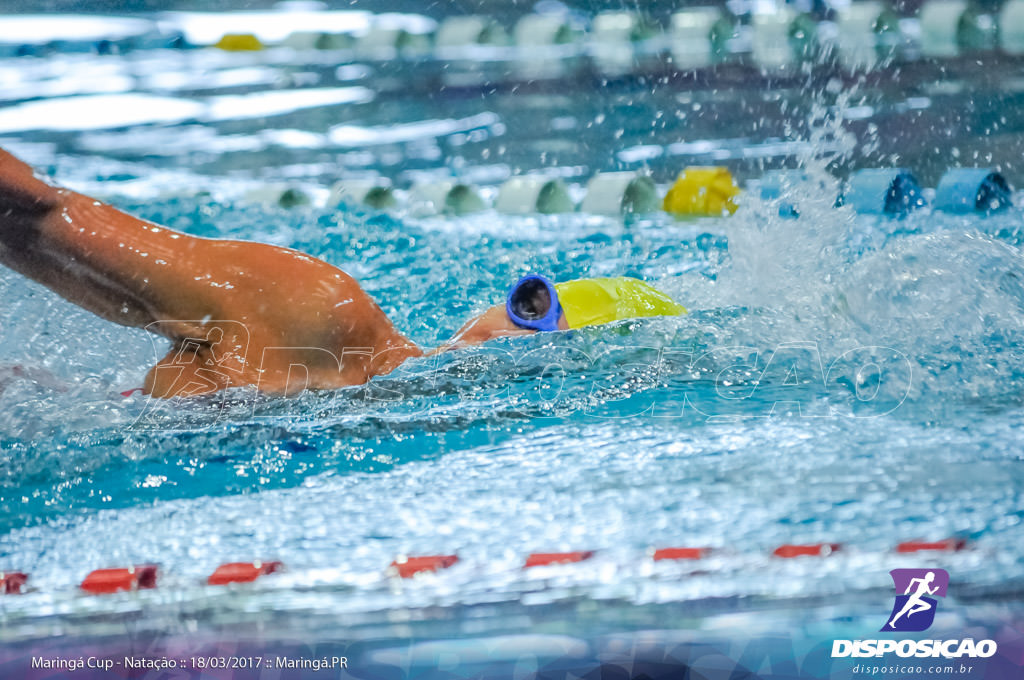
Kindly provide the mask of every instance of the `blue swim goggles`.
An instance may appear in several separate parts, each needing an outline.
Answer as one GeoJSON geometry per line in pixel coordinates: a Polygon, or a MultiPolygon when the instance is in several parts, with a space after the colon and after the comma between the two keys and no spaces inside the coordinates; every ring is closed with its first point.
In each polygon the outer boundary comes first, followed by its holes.
{"type": "Polygon", "coordinates": [[[523,277],[512,286],[508,293],[506,301],[506,309],[508,317],[516,326],[537,331],[557,331],[562,309],[554,284],[544,276],[531,274],[523,277]]]}

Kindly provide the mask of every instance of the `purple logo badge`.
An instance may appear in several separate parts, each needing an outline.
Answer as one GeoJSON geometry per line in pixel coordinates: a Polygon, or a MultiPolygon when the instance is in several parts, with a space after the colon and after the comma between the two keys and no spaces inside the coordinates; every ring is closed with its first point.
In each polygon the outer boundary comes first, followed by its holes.
{"type": "Polygon", "coordinates": [[[945,597],[949,581],[949,573],[942,569],[930,568],[928,569],[895,569],[890,572],[897,593],[891,615],[881,631],[918,632],[928,629],[933,623],[938,601],[932,596],[945,597]]]}

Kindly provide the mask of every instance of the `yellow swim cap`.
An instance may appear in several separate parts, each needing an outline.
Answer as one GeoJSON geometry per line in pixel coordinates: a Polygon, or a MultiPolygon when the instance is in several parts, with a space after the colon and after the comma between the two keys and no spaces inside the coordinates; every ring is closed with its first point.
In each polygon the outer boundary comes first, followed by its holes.
{"type": "Polygon", "coordinates": [[[685,308],[657,289],[638,279],[626,277],[583,279],[555,284],[555,287],[568,324],[572,328],[603,324],[621,320],[657,316],[674,316],[688,313],[685,308]]]}

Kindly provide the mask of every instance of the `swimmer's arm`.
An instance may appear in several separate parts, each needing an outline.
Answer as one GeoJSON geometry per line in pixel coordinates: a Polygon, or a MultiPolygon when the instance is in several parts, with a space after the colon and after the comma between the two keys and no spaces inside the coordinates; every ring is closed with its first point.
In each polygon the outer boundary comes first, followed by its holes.
{"type": "MultiPolygon", "coordinates": [[[[30,167],[0,148],[0,263],[42,284],[68,300],[108,320],[127,326],[144,327],[177,343],[166,359],[177,367],[187,364],[198,370],[213,361],[210,333],[216,329],[221,335],[219,356],[230,355],[240,377],[231,378],[239,384],[259,383],[273,389],[273,380],[286,381],[292,364],[304,364],[319,386],[353,385],[391,369],[405,358],[422,352],[394,328],[381,309],[352,278],[332,265],[294,250],[260,243],[194,237],[142,220],[82,194],[54,187],[35,177],[30,167]],[[350,348],[374,348],[373,361],[348,360],[341,368],[337,356],[350,348]],[[199,341],[191,361],[182,361],[178,356],[189,341],[199,341]],[[283,351],[266,356],[267,347],[283,351]]],[[[147,379],[147,392],[170,397],[176,390],[163,390],[147,379]]]]}
{"type": "Polygon", "coordinates": [[[32,168],[4,150],[0,149],[0,213],[6,221],[27,219],[31,216],[41,214],[53,209],[59,200],[60,191],[36,178],[32,168]]]}
{"type": "MultiPolygon", "coordinates": [[[[64,298],[112,322],[128,326],[145,327],[155,321],[220,318],[235,311],[229,296],[212,288],[202,276],[218,274],[197,266],[211,255],[220,242],[182,234],[132,216],[85,195],[50,185],[37,177],[28,165],[0,148],[0,263],[47,287],[64,298]]],[[[187,324],[162,323],[159,333],[173,337],[189,337],[202,330],[187,324]]],[[[217,258],[230,263],[232,258],[217,258]]]]}
{"type": "Polygon", "coordinates": [[[109,320],[128,325],[143,325],[155,319],[152,303],[137,284],[146,277],[145,271],[135,281],[124,261],[145,251],[155,259],[160,256],[149,235],[149,224],[74,192],[52,186],[36,177],[30,167],[0,148],[0,263],[44,285],[69,300],[109,320]]]}

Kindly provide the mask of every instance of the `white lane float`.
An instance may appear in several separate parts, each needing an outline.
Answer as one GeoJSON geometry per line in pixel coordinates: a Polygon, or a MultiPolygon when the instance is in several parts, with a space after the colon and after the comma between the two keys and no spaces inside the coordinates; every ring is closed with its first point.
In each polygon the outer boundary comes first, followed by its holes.
{"type": "Polygon", "coordinates": [[[549,214],[572,212],[576,209],[565,184],[561,179],[540,175],[524,175],[510,178],[501,186],[495,204],[496,210],[501,213],[518,215],[538,213],[549,214]]]}
{"type": "Polygon", "coordinates": [[[669,46],[674,66],[679,69],[688,69],[705,67],[711,64],[712,54],[711,33],[714,26],[722,17],[721,9],[714,7],[696,7],[674,13],[671,18],[668,34],[669,46]]]}
{"type": "Polygon", "coordinates": [[[650,177],[636,172],[609,172],[595,174],[587,184],[586,193],[580,208],[581,212],[604,215],[620,215],[626,213],[650,213],[659,210],[661,202],[655,185],[650,177]]]}
{"type": "Polygon", "coordinates": [[[388,210],[398,205],[391,184],[384,179],[347,179],[336,182],[331,188],[327,202],[328,207],[336,207],[342,204],[349,204],[362,205],[379,210],[388,210]]]}

